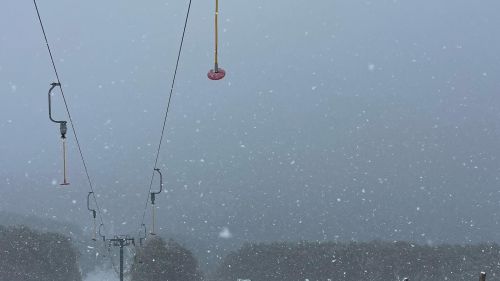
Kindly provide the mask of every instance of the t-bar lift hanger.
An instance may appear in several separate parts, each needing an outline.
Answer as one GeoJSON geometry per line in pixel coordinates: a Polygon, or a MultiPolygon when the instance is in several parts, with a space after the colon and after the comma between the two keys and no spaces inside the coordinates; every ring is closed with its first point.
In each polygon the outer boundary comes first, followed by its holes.
{"type": "MultiPolygon", "coordinates": [[[[87,198],[87,206],[88,210],[92,212],[93,218],[93,231],[92,240],[95,241],[96,241],[96,217],[97,213],[95,209],[91,209],[90,206],[90,196],[95,192],[89,192],[87,198]]],[[[99,227],[99,231],[100,233],[100,229],[99,227]]]]}
{"type": "Polygon", "coordinates": [[[152,192],[150,193],[151,197],[152,213],[152,226],[150,234],[152,235],[156,235],[155,230],[155,221],[156,217],[155,214],[156,210],[155,205],[155,201],[156,195],[160,194],[162,191],[163,183],[162,174],[160,170],[161,169],[155,168],[154,171],[158,172],[160,177],[160,190],[157,192],[152,192]]]}
{"type": "Polygon", "coordinates": [[[59,185],[65,186],[70,184],[67,180],[66,167],[66,141],[67,125],[67,121],[61,121],[55,120],[52,118],[52,114],[51,110],[52,108],[51,101],[52,91],[55,87],[59,87],[62,85],[59,83],[53,82],[55,83],[51,83],[51,86],[48,92],[49,117],[51,121],[60,125],[60,132],[62,141],[63,153],[63,182],[59,185]]]}
{"type": "Polygon", "coordinates": [[[219,9],[218,0],[216,0],[215,19],[215,41],[214,62],[214,69],[212,69],[208,72],[207,77],[211,80],[220,80],[224,78],[226,73],[224,69],[218,67],[218,15],[219,9]]]}

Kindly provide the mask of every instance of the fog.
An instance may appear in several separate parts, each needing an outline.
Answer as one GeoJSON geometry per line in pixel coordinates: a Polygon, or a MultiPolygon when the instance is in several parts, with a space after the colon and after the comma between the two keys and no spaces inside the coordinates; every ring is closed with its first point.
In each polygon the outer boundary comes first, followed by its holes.
{"type": "MultiPolygon", "coordinates": [[[[167,191],[157,197],[159,231],[215,247],[220,243],[240,244],[245,241],[305,240],[407,240],[422,243],[466,243],[497,240],[499,231],[500,105],[500,40],[497,35],[499,1],[410,1],[398,0],[358,1],[220,1],[220,66],[227,70],[226,79],[216,82],[206,79],[206,72],[213,67],[213,1],[193,1],[176,84],[159,161],[167,191]]],[[[142,219],[188,1],[71,1],[42,1],[38,3],[108,234],[135,234],[142,219]]],[[[68,187],[59,187],[62,176],[61,145],[57,126],[48,120],[47,89],[55,79],[34,8],[31,1],[4,1],[0,14],[0,91],[3,95],[0,110],[0,211],[41,216],[80,225],[90,234],[92,221],[85,202],[89,187],[72,133],[68,133],[68,187]]],[[[54,95],[54,115],[67,121],[59,92],[54,95]]],[[[149,228],[151,214],[148,206],[145,220],[149,228]]]]}

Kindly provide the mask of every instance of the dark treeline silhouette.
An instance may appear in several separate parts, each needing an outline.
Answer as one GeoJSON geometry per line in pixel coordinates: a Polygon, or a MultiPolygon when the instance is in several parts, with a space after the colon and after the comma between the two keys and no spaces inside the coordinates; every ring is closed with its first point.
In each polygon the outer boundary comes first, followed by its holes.
{"type": "Polygon", "coordinates": [[[249,279],[253,281],[298,281],[311,280],[357,281],[361,280],[378,281],[403,280],[404,276],[417,281],[438,280],[469,281],[476,280],[480,271],[488,272],[492,279],[500,275],[500,247],[496,244],[483,244],[466,246],[456,245],[425,246],[402,242],[386,242],[375,241],[363,243],[355,242],[345,243],[323,242],[276,243],[268,244],[246,244],[238,250],[227,255],[211,279],[222,281],[235,281],[239,279],[249,279]]]}
{"type": "Polygon", "coordinates": [[[23,281],[81,281],[81,277],[78,265],[77,257],[77,253],[68,238],[60,234],[54,233],[45,233],[32,230],[25,226],[11,227],[0,226],[0,280],[23,281]]]}
{"type": "Polygon", "coordinates": [[[148,239],[144,247],[138,249],[131,271],[131,281],[162,281],[166,280],[171,281],[198,281],[202,280],[202,275],[198,268],[198,262],[191,252],[173,240],[166,242],[161,237],[156,237],[148,239]]]}
{"type": "Polygon", "coordinates": [[[90,234],[83,231],[81,227],[76,224],[68,222],[63,222],[52,219],[43,218],[32,215],[20,214],[0,211],[0,225],[7,227],[14,227],[22,225],[36,231],[44,233],[47,232],[59,233],[69,238],[77,251],[79,256],[79,266],[83,276],[84,276],[97,267],[105,269],[111,269],[109,259],[105,257],[106,253],[100,241],[93,242],[89,239],[90,234]]]}
{"type": "MultiPolygon", "coordinates": [[[[456,245],[441,245],[435,246],[419,245],[406,242],[388,242],[375,241],[346,243],[324,242],[288,242],[245,244],[239,249],[227,255],[208,280],[235,281],[239,279],[249,279],[253,281],[315,281],[319,280],[326,281],[380,281],[401,280],[405,277],[409,277],[411,281],[473,281],[478,279],[479,272],[484,271],[488,273],[489,278],[497,279],[500,275],[500,246],[496,244],[456,245]]],[[[73,239],[60,234],[36,230],[23,226],[15,226],[5,227],[0,225],[0,281],[81,281],[80,266],[78,262],[78,256],[73,239]]],[[[137,252],[130,270],[131,281],[153,281],[158,280],[181,281],[200,281],[204,278],[198,267],[198,263],[192,252],[173,240],[166,241],[157,236],[147,240],[143,247],[137,247],[137,252]]]]}

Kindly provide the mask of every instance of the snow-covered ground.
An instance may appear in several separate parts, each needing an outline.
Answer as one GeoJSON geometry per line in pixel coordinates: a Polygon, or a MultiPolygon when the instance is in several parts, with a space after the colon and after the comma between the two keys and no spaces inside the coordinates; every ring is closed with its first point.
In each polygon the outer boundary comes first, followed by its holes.
{"type": "Polygon", "coordinates": [[[93,271],[95,272],[91,272],[84,281],[118,281],[119,279],[115,272],[111,271],[105,271],[107,272],[99,271],[93,271]]]}

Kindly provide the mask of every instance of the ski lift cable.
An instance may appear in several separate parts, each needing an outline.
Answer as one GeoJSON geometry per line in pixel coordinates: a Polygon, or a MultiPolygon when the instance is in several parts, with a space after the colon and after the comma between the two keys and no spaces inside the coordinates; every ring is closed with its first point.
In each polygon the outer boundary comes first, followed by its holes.
{"type": "Polygon", "coordinates": [[[189,0],[189,2],[187,10],[184,24],[183,31],[180,43],[176,63],[174,73],[172,79],[169,95],[166,109],[162,126],[160,139],[158,144],[156,156],[152,173],[150,181],[148,193],[145,201],[145,205],[141,221],[138,228],[140,232],[144,223],[144,222],[149,201],[149,195],[151,192],[155,171],[157,168],[160,153],[165,133],[166,124],[168,116],[172,98],[174,88],[178,70],[186,31],[189,18],[192,1],[193,0],[189,0]]]}
{"type": "MultiPolygon", "coordinates": [[[[67,101],[65,97],[63,89],[55,63],[54,59],[47,37],[36,1],[37,0],[33,0],[37,15],[47,48],[51,61],[58,85],[59,86],[64,103],[73,132],[80,156],[91,192],[92,192],[92,197],[95,203],[100,222],[104,231],[106,231],[102,214],[97,198],[94,191],[93,185],[83,153],[81,147],[69,108],[67,101]]],[[[106,251],[107,251],[114,270],[116,271],[116,267],[115,263],[111,254],[111,250],[104,246],[106,251]]]]}
{"type": "MultiPolygon", "coordinates": [[[[85,160],[75,127],[64,92],[57,68],[54,59],[47,37],[46,33],[41,17],[36,1],[37,0],[33,0],[34,5],[46,45],[51,61],[58,85],[60,89],[63,100],[68,117],[73,133],[84,169],[89,186],[94,202],[95,202],[97,211],[99,215],[100,222],[104,225],[102,213],[96,196],[94,190],[93,184],[88,170],[87,163],[85,160]]],[[[104,230],[106,228],[103,226],[104,230]]]]}
{"type": "MultiPolygon", "coordinates": [[[[33,0],[34,5],[46,45],[57,81],[57,86],[59,86],[65,107],[73,132],[77,146],[84,169],[87,180],[89,185],[90,191],[88,195],[89,198],[91,194],[95,203],[96,209],[99,216],[100,224],[99,229],[99,233],[101,236],[101,226],[104,231],[106,231],[101,209],[94,191],[94,187],[88,170],[87,163],[84,158],[82,150],[69,108],[64,92],[57,68],[54,59],[47,37],[46,33],[41,17],[36,0],[33,0]]],[[[110,248],[103,245],[104,250],[108,252],[108,256],[112,264],[114,271],[118,274],[114,260],[110,248]]],[[[94,213],[96,211],[89,208],[94,213]]],[[[95,226],[94,228],[94,234],[95,232],[95,226]]]]}

